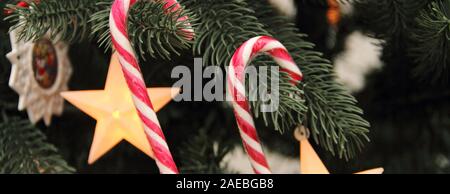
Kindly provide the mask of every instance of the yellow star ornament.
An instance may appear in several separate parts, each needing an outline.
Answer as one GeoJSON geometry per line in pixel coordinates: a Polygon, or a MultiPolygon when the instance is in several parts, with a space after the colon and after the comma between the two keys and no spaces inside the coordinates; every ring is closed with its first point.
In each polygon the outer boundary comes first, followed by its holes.
{"type": "MultiPolygon", "coordinates": [[[[295,131],[295,137],[300,143],[300,174],[330,174],[329,172],[311,145],[308,140],[309,134],[308,130],[303,126],[299,126],[295,131]]],[[[382,174],[385,170],[382,168],[373,169],[356,173],[354,174],[382,174]]]]}
{"type": "MultiPolygon", "coordinates": [[[[153,158],[153,152],[144,132],[142,125],[134,106],[131,97],[131,93],[127,86],[118,58],[118,54],[114,53],[111,59],[109,70],[104,90],[64,92],[61,94],[65,99],[85,113],[97,120],[95,132],[88,159],[88,163],[92,164],[123,140],[127,141],[148,155],[153,158]]],[[[148,92],[154,106],[155,112],[159,110],[172,100],[180,92],[180,88],[149,88],[148,92]]]]}

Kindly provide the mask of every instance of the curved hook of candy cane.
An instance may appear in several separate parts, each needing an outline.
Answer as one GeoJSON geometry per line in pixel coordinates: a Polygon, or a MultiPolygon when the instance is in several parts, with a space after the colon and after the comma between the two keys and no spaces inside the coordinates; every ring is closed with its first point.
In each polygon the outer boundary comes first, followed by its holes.
{"type": "Polygon", "coordinates": [[[255,126],[254,121],[251,115],[250,108],[248,101],[246,100],[245,87],[243,83],[245,70],[246,67],[257,54],[266,54],[272,57],[277,64],[281,67],[281,71],[287,72],[292,77],[292,83],[297,83],[302,80],[303,76],[300,70],[284,46],[278,41],[273,38],[266,36],[259,36],[249,40],[239,47],[233,56],[228,69],[228,87],[234,109],[234,111],[238,126],[243,143],[249,157],[252,166],[255,173],[260,174],[270,174],[271,172],[262,148],[255,126]]]}
{"type": "MultiPolygon", "coordinates": [[[[138,62],[138,60],[129,40],[129,37],[127,33],[127,18],[130,7],[137,1],[135,0],[115,0],[111,9],[109,24],[113,44],[119,55],[119,61],[122,67],[123,72],[132,96],[133,101],[143,125],[145,133],[154,153],[156,163],[159,169],[162,174],[177,174],[178,170],[172,156],[154,109],[147,92],[146,87],[138,62]]],[[[173,12],[180,8],[180,6],[176,0],[165,0],[166,4],[165,7],[173,7],[173,12]]],[[[179,20],[185,20],[188,18],[183,18],[179,20]]]]}
{"type": "MultiPolygon", "coordinates": [[[[165,3],[163,7],[165,9],[169,12],[174,12],[179,10],[180,8],[181,10],[181,5],[176,1],[178,0],[158,0],[161,1],[165,1],[165,3]]],[[[185,39],[190,40],[194,39],[195,33],[193,28],[192,27],[191,23],[187,23],[187,28],[185,29],[179,29],[186,35],[185,39]]],[[[179,22],[183,22],[189,19],[186,15],[178,19],[179,22]]]]}

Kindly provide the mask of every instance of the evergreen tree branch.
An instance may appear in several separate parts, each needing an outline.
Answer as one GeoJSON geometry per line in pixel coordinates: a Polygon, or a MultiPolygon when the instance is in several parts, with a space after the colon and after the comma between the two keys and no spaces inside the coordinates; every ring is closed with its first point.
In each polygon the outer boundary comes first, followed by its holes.
{"type": "MultiPolygon", "coordinates": [[[[236,49],[247,40],[256,36],[266,35],[270,35],[267,31],[262,28],[263,26],[254,15],[254,11],[248,8],[247,2],[236,0],[184,0],[182,2],[199,16],[199,23],[197,29],[197,39],[194,45],[194,53],[202,55],[206,65],[216,65],[224,67],[228,65],[236,49]]],[[[280,105],[277,111],[270,113],[262,113],[259,105],[268,103],[259,97],[257,102],[252,102],[252,111],[256,117],[263,117],[267,126],[270,122],[278,132],[291,131],[294,125],[303,122],[305,113],[307,108],[304,104],[303,92],[301,84],[298,86],[291,84],[286,74],[280,73],[283,77],[280,81],[280,105]]],[[[251,63],[257,66],[265,66],[274,65],[272,62],[259,58],[251,63]]],[[[248,95],[256,91],[255,88],[249,88],[248,95]]]]}
{"type": "MultiPolygon", "coordinates": [[[[188,9],[182,8],[174,12],[168,13],[167,9],[171,11],[172,7],[165,9],[163,8],[164,4],[157,2],[139,1],[131,8],[128,23],[128,33],[135,51],[144,59],[147,54],[154,58],[160,57],[164,59],[170,59],[172,53],[179,55],[181,50],[189,49],[193,41],[191,39],[190,34],[182,30],[192,28],[195,21],[195,15],[191,13],[188,9]],[[188,17],[188,20],[179,21],[179,18],[188,17]]],[[[111,39],[109,29],[109,17],[112,1],[108,1],[106,2],[99,2],[98,5],[106,8],[93,15],[91,21],[94,25],[92,33],[98,35],[100,45],[104,46],[109,50],[111,46],[111,39]]]]}
{"type": "Polygon", "coordinates": [[[381,0],[379,1],[363,1],[355,3],[357,12],[357,16],[363,24],[363,29],[377,38],[385,40],[384,47],[384,58],[388,58],[397,55],[402,55],[406,56],[413,61],[415,67],[412,76],[425,82],[434,83],[440,81],[445,83],[449,79],[448,74],[450,70],[446,67],[450,64],[448,57],[449,45],[449,0],[426,0],[422,1],[408,0],[381,0]]]}
{"type": "Polygon", "coordinates": [[[426,5],[429,0],[422,1],[412,0],[380,0],[376,1],[372,0],[366,0],[362,1],[355,1],[354,3],[357,17],[362,25],[363,24],[364,29],[377,38],[386,40],[388,44],[392,44],[399,47],[408,33],[408,29],[414,21],[415,17],[420,10],[426,5]],[[396,41],[398,42],[391,42],[396,41]]]}
{"type": "Polygon", "coordinates": [[[72,173],[76,171],[66,163],[57,153],[57,149],[52,145],[45,142],[46,138],[40,130],[32,126],[28,121],[15,118],[6,118],[6,116],[0,124],[0,173],[24,174],[37,173],[43,174],[54,173],[72,173]]]}
{"type": "Polygon", "coordinates": [[[252,37],[263,35],[270,35],[262,27],[262,26],[253,15],[253,11],[247,8],[245,2],[234,0],[230,1],[218,0],[220,1],[206,0],[183,0],[182,2],[188,7],[189,7],[200,17],[197,32],[197,40],[193,47],[195,54],[202,54],[204,62],[208,65],[215,65],[224,66],[228,64],[237,47],[252,37]]]}
{"type": "Polygon", "coordinates": [[[83,40],[89,37],[91,28],[91,24],[89,21],[91,15],[102,7],[97,6],[94,0],[46,0],[44,1],[39,1],[39,3],[31,2],[29,7],[25,8],[14,5],[8,5],[9,8],[15,10],[11,15],[5,18],[10,21],[13,25],[11,30],[19,28],[21,29],[18,36],[26,41],[38,39],[47,34],[53,39],[59,38],[58,39],[70,42],[74,42],[83,40]]]}
{"type": "Polygon", "coordinates": [[[217,141],[210,137],[208,133],[207,129],[204,128],[199,130],[199,133],[191,139],[184,143],[184,149],[180,153],[180,157],[183,158],[182,163],[182,167],[181,169],[183,173],[190,173],[213,174],[221,174],[225,173],[226,169],[222,166],[222,162],[227,153],[229,153],[231,149],[231,144],[221,141],[217,141]]]}
{"type": "Polygon", "coordinates": [[[415,76],[425,80],[437,81],[438,80],[448,80],[448,74],[450,70],[450,12],[450,0],[438,0],[440,1],[435,1],[426,8],[420,12],[420,14],[416,19],[416,26],[412,30],[411,40],[416,44],[410,48],[410,54],[415,60],[416,65],[415,72],[415,76]]]}
{"type": "Polygon", "coordinates": [[[307,125],[312,131],[312,136],[316,142],[326,149],[337,154],[341,157],[349,158],[354,156],[355,152],[361,150],[365,141],[369,141],[367,134],[370,126],[368,122],[362,118],[363,111],[356,106],[357,100],[346,91],[343,86],[335,81],[332,66],[328,60],[322,58],[320,53],[313,51],[314,45],[304,40],[305,35],[299,33],[298,29],[286,18],[274,14],[270,9],[270,5],[254,0],[248,0],[250,5],[255,9],[256,16],[266,27],[266,29],[285,45],[293,56],[296,62],[304,74],[304,91],[308,108],[307,119],[307,125]]]}
{"type": "MultiPolygon", "coordinates": [[[[16,10],[12,15],[6,18],[13,24],[12,29],[20,28],[19,38],[26,40],[35,40],[49,33],[52,39],[58,38],[68,42],[77,42],[89,39],[94,36],[99,39],[99,43],[107,49],[111,48],[111,42],[109,30],[109,16],[112,0],[47,0],[36,3],[31,3],[29,8],[16,7],[15,5],[9,5],[9,7],[16,10]]],[[[191,14],[187,9],[182,8],[177,11],[168,13],[167,9],[172,9],[172,7],[164,9],[161,2],[138,1],[130,10],[128,26],[128,32],[133,46],[141,58],[145,59],[147,54],[154,58],[170,59],[171,54],[180,54],[181,50],[190,48],[192,35],[180,29],[194,28],[191,23],[195,22],[195,15],[191,14]],[[178,19],[186,16],[190,19],[181,21],[178,19]]]]}

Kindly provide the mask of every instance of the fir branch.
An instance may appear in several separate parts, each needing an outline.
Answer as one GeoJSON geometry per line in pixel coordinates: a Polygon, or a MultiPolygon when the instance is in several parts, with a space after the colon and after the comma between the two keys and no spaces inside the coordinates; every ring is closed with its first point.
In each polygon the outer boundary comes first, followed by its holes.
{"type": "MultiPolygon", "coordinates": [[[[263,82],[259,82],[257,88],[252,88],[250,84],[248,84],[249,96],[258,96],[256,92],[259,92],[261,88],[267,88],[267,90],[272,92],[273,97],[280,97],[277,101],[279,103],[277,111],[271,112],[265,112],[261,110],[262,105],[272,104],[272,99],[263,100],[262,98],[255,101],[251,101],[251,107],[256,118],[262,117],[266,126],[273,126],[276,131],[283,133],[286,131],[291,131],[293,127],[303,123],[307,110],[307,106],[305,105],[304,84],[299,82],[298,85],[293,85],[291,76],[284,72],[272,72],[275,70],[271,70],[268,73],[267,85],[263,82]],[[270,75],[276,75],[280,77],[279,84],[280,91],[278,95],[274,95],[276,91],[272,90],[270,83],[272,82],[270,75]]],[[[278,66],[267,55],[265,60],[260,59],[253,62],[253,65],[258,66],[278,66]]]]}
{"type": "Polygon", "coordinates": [[[410,32],[408,31],[413,23],[418,11],[419,11],[431,0],[416,1],[418,0],[364,0],[354,2],[356,14],[356,17],[362,25],[369,35],[373,36],[378,39],[382,39],[386,41],[386,45],[392,46],[392,51],[396,53],[404,50],[404,44],[410,32]]]}
{"type": "Polygon", "coordinates": [[[199,130],[199,134],[195,136],[191,139],[183,144],[183,149],[180,153],[180,157],[183,158],[182,163],[182,167],[181,169],[183,173],[190,173],[213,174],[221,174],[225,173],[226,169],[222,164],[223,158],[231,151],[232,145],[223,141],[216,141],[207,133],[207,129],[204,128],[199,130]]]}
{"type": "Polygon", "coordinates": [[[57,149],[52,145],[45,142],[46,139],[40,130],[34,127],[27,121],[16,118],[5,118],[4,120],[0,125],[0,173],[24,174],[35,173],[45,174],[50,173],[73,173],[75,170],[66,163],[57,153],[57,149]]]}
{"type": "MultiPolygon", "coordinates": [[[[9,5],[9,7],[17,10],[7,18],[13,24],[12,29],[21,28],[19,35],[19,39],[30,40],[35,40],[49,33],[52,39],[58,38],[65,41],[72,42],[77,42],[85,40],[93,36],[97,37],[101,45],[106,46],[106,49],[110,49],[111,43],[109,29],[109,16],[112,0],[49,0],[38,3],[31,3],[29,8],[21,8],[14,5],[9,5]]],[[[130,38],[133,46],[138,54],[144,59],[147,53],[154,58],[160,57],[166,59],[170,59],[170,54],[175,54],[180,55],[181,50],[190,48],[191,43],[190,34],[180,29],[185,29],[194,28],[191,23],[195,22],[195,15],[191,14],[187,9],[182,8],[177,11],[168,13],[163,7],[164,4],[158,2],[138,1],[130,10],[128,26],[130,38]],[[186,16],[190,19],[181,21],[178,19],[186,16]]]]}
{"type": "Polygon", "coordinates": [[[26,41],[31,40],[36,40],[47,34],[49,34],[52,39],[58,39],[70,42],[77,42],[88,38],[90,34],[91,24],[89,21],[91,15],[102,7],[97,6],[94,0],[46,0],[44,1],[39,1],[39,3],[31,2],[28,8],[17,7],[16,5],[8,5],[8,7],[15,10],[12,15],[5,18],[14,24],[11,30],[20,28],[19,38],[26,41]]]}
{"type": "Polygon", "coordinates": [[[356,3],[357,17],[363,23],[367,24],[364,29],[374,36],[385,40],[383,58],[388,58],[396,55],[409,57],[414,63],[413,77],[426,82],[433,83],[440,81],[446,83],[448,76],[449,70],[447,66],[450,64],[448,57],[449,45],[449,11],[448,0],[425,0],[421,1],[411,0],[382,0],[378,1],[364,1],[356,3]]]}
{"type": "Polygon", "coordinates": [[[440,80],[447,81],[450,65],[450,0],[435,1],[426,8],[420,12],[420,14],[416,19],[416,26],[412,30],[411,40],[416,44],[409,49],[412,57],[414,58],[417,65],[415,69],[415,76],[424,80],[430,80],[433,82],[440,80]]]}
{"type": "Polygon", "coordinates": [[[335,81],[332,67],[329,61],[322,58],[320,53],[313,51],[313,44],[304,40],[305,35],[299,33],[298,29],[286,18],[274,14],[270,9],[270,5],[254,0],[248,0],[250,5],[255,9],[257,16],[270,32],[287,47],[304,74],[304,91],[308,108],[307,119],[307,125],[312,131],[312,136],[316,142],[326,149],[337,154],[341,157],[349,158],[354,156],[355,152],[361,150],[365,141],[369,141],[367,136],[369,125],[367,121],[362,118],[363,111],[356,106],[357,102],[343,87],[335,81]]]}
{"type": "Polygon", "coordinates": [[[195,54],[202,54],[204,62],[209,65],[215,65],[224,66],[228,64],[237,47],[252,37],[263,35],[269,35],[262,27],[262,26],[253,15],[253,11],[247,8],[246,3],[238,0],[224,1],[226,0],[183,0],[182,2],[188,7],[189,7],[200,17],[197,32],[197,40],[194,46],[194,50],[195,54]]]}
{"type": "MultiPolygon", "coordinates": [[[[192,26],[195,21],[195,15],[193,14],[187,9],[183,7],[175,12],[168,13],[168,9],[172,9],[172,7],[165,9],[163,8],[164,4],[158,2],[138,1],[130,10],[128,25],[128,33],[135,51],[144,59],[146,54],[150,54],[151,57],[156,58],[160,57],[164,59],[170,59],[171,55],[174,54],[180,55],[180,50],[189,49],[192,43],[190,34],[180,29],[188,29],[196,26],[192,26]],[[189,20],[179,21],[179,18],[188,17],[189,20]]],[[[94,24],[92,33],[98,37],[100,45],[105,46],[108,50],[111,46],[111,39],[109,29],[109,17],[112,1],[108,1],[106,2],[99,2],[98,5],[106,8],[92,15],[91,22],[94,24]]]]}
{"type": "MultiPolygon", "coordinates": [[[[206,65],[216,65],[224,67],[228,65],[236,49],[247,40],[256,36],[267,35],[271,36],[267,31],[262,28],[263,26],[254,15],[254,11],[250,9],[245,1],[237,0],[184,0],[183,3],[194,11],[199,17],[199,24],[197,28],[197,39],[194,45],[194,53],[202,55],[206,65]]],[[[260,97],[257,101],[252,103],[252,111],[256,117],[263,117],[267,125],[271,122],[276,130],[282,133],[286,131],[292,130],[295,125],[302,123],[307,108],[304,104],[303,92],[301,84],[297,86],[292,85],[286,75],[280,81],[280,105],[277,111],[270,113],[261,113],[259,106],[265,102],[260,97]]],[[[251,64],[258,66],[264,66],[275,65],[271,62],[265,61],[260,59],[255,61],[251,64]]],[[[254,88],[248,88],[250,94],[256,91],[254,88]]]]}

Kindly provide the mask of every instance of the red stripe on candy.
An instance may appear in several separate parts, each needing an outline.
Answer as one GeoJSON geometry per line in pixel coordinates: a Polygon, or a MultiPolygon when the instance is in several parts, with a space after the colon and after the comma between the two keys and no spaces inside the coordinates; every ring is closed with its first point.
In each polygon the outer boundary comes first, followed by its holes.
{"type": "Polygon", "coordinates": [[[164,140],[166,140],[164,134],[163,135],[162,130],[159,125],[148,118],[141,112],[138,111],[139,118],[140,117],[143,121],[144,125],[146,126],[153,131],[164,140]]]}
{"type": "Polygon", "coordinates": [[[262,37],[260,37],[256,42],[253,47],[253,50],[252,54],[255,55],[261,51],[267,44],[273,41],[277,41],[270,37],[264,36],[262,37]]]}
{"type": "Polygon", "coordinates": [[[135,68],[140,71],[140,68],[134,54],[130,53],[123,48],[115,39],[113,36],[112,41],[115,46],[115,48],[120,55],[124,60],[135,68]]]}
{"type": "Polygon", "coordinates": [[[113,19],[113,21],[118,29],[124,36],[128,38],[128,35],[126,31],[126,17],[124,7],[122,0],[118,0],[118,3],[113,4],[111,11],[113,19]]]}
{"type": "MultiPolygon", "coordinates": [[[[248,135],[251,138],[256,141],[260,140],[259,139],[257,133],[255,132],[256,130],[253,125],[249,123],[239,116],[236,116],[236,119],[239,127],[241,131],[248,135]]],[[[237,115],[239,115],[236,112],[234,113],[237,115]]]]}
{"type": "Polygon", "coordinates": [[[175,163],[174,163],[172,158],[171,155],[167,154],[171,150],[167,150],[165,147],[158,143],[152,140],[150,136],[147,134],[146,136],[148,141],[151,141],[151,147],[155,155],[159,155],[160,157],[158,161],[168,168],[172,171],[176,173],[178,173],[178,169],[176,167],[175,163]]]}

